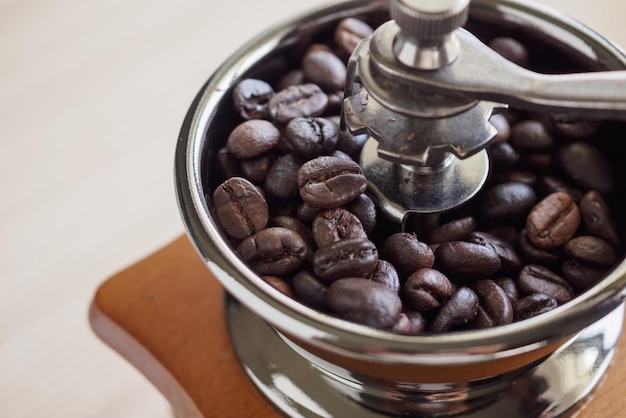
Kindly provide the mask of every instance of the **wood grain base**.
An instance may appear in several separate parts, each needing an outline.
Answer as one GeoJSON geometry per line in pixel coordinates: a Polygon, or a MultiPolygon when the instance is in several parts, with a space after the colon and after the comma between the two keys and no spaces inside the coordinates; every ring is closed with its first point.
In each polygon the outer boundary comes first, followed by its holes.
{"type": "MultiPolygon", "coordinates": [[[[223,289],[201,261],[186,236],[181,236],[166,247],[105,281],[97,290],[90,309],[90,322],[93,330],[105,343],[114,349],[145,375],[171,403],[177,417],[189,417],[193,418],[254,416],[259,418],[274,417],[278,414],[255,389],[244,372],[230,343],[223,311],[223,289]]],[[[576,418],[619,417],[626,416],[626,397],[622,394],[626,387],[626,339],[621,337],[615,358],[604,379],[576,414],[576,418]]]]}

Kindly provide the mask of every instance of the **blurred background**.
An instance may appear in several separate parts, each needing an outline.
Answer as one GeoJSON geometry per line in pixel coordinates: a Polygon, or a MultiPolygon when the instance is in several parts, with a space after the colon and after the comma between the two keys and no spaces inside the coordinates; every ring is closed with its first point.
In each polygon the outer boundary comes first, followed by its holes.
{"type": "MultiPolygon", "coordinates": [[[[0,417],[61,417],[66,418],[173,417],[168,404],[146,379],[94,335],[88,325],[87,311],[95,290],[107,278],[154,252],[185,232],[176,205],[173,182],[173,156],[179,128],[190,103],[207,78],[231,53],[262,31],[286,19],[328,3],[317,0],[216,1],[114,0],[0,0],[0,417]]],[[[626,33],[623,29],[626,3],[604,0],[577,3],[570,0],[541,0],[545,4],[575,18],[617,43],[626,47],[626,33]]]]}

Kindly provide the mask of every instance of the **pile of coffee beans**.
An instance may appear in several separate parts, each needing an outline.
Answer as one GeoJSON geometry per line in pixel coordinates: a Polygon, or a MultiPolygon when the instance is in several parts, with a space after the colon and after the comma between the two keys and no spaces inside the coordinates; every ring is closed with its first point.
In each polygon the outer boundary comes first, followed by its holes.
{"type": "MultiPolygon", "coordinates": [[[[373,33],[371,25],[351,17],[338,23],[328,43],[313,42],[303,53],[298,65],[273,83],[252,77],[239,81],[231,95],[240,122],[225,140],[225,145],[215,156],[216,175],[224,179],[208,196],[210,206],[237,254],[271,286],[315,309],[349,321],[404,334],[435,333],[500,326],[541,314],[567,302],[602,279],[621,258],[622,249],[613,209],[606,201],[615,193],[616,181],[608,156],[594,144],[603,133],[603,124],[561,115],[536,115],[514,110],[490,118],[499,133],[488,150],[492,167],[485,188],[469,203],[450,212],[415,221],[428,223],[403,230],[383,217],[368,194],[368,183],[357,160],[367,136],[354,136],[339,129],[339,117],[346,77],[346,60],[359,41],[373,33]]],[[[494,37],[487,44],[518,65],[529,65],[533,55],[516,38],[494,37]]]]}

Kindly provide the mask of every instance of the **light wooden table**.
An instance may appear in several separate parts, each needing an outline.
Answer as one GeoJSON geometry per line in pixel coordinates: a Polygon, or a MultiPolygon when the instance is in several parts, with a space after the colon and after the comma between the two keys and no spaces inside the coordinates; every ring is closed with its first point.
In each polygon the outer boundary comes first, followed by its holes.
{"type": "MultiPolygon", "coordinates": [[[[236,49],[267,27],[322,4],[319,0],[236,0],[219,3],[215,0],[56,0],[0,0],[0,249],[0,417],[19,418],[59,417],[68,418],[115,418],[137,417],[172,418],[169,404],[145,378],[94,335],[86,317],[94,292],[105,280],[181,236],[183,229],[176,205],[172,180],[174,147],[183,117],[195,94],[213,71],[236,49]]],[[[579,19],[621,45],[626,45],[626,31],[622,30],[626,3],[607,0],[576,2],[568,0],[546,0],[542,1],[579,19]]]]}

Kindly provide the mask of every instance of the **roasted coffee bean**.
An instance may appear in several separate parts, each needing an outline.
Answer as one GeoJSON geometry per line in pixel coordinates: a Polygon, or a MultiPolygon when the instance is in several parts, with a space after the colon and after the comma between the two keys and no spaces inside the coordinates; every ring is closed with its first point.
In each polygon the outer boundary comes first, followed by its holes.
{"type": "Polygon", "coordinates": [[[494,174],[492,178],[493,183],[508,183],[512,182],[525,184],[531,187],[535,186],[538,178],[537,175],[530,171],[524,170],[511,170],[507,171],[502,171],[494,174]]]}
{"type": "Polygon", "coordinates": [[[401,291],[400,290],[400,280],[396,270],[394,266],[388,261],[379,259],[374,269],[366,278],[373,281],[384,284],[391,289],[397,292],[401,291]]]}
{"type": "Polygon", "coordinates": [[[536,265],[526,265],[521,270],[518,277],[518,284],[521,292],[526,295],[541,293],[549,295],[556,299],[559,304],[567,302],[573,298],[574,292],[569,282],[557,274],[542,266],[536,265]]]}
{"type": "Polygon", "coordinates": [[[453,286],[449,279],[442,273],[436,270],[429,268],[421,268],[410,275],[403,286],[403,293],[405,298],[412,308],[421,312],[425,312],[440,308],[445,300],[446,300],[453,294],[453,286]]]}
{"type": "Polygon", "coordinates": [[[508,297],[511,302],[516,302],[519,298],[519,291],[516,282],[512,278],[508,277],[500,277],[493,280],[496,284],[502,288],[508,297]]]}
{"type": "Polygon", "coordinates": [[[525,229],[523,230],[519,236],[517,248],[521,257],[526,263],[543,265],[550,268],[555,268],[561,264],[563,260],[562,248],[556,248],[547,250],[536,247],[530,240],[525,229]]]}
{"type": "Polygon", "coordinates": [[[280,131],[270,122],[265,120],[253,119],[244,122],[238,125],[230,134],[227,140],[227,148],[229,152],[237,158],[244,159],[258,156],[272,149],[279,143],[281,136],[280,131]]]}
{"type": "Polygon", "coordinates": [[[356,198],[345,205],[344,207],[356,216],[360,221],[365,231],[369,235],[375,231],[377,219],[377,211],[375,203],[367,194],[363,193],[356,198]]]}
{"type": "Polygon", "coordinates": [[[530,60],[528,50],[522,43],[511,37],[500,36],[492,39],[487,45],[502,56],[512,62],[523,67],[528,67],[530,60]]]}
{"type": "Polygon", "coordinates": [[[431,330],[437,333],[445,332],[469,323],[475,319],[479,304],[478,296],[470,289],[466,287],[460,287],[445,303],[438,312],[432,323],[431,330]]]}
{"type": "Polygon", "coordinates": [[[558,303],[554,297],[545,294],[537,293],[525,297],[513,303],[514,317],[516,321],[520,321],[526,319],[539,315],[554,309],[558,306],[558,303]]]}
{"type": "Polygon", "coordinates": [[[502,143],[494,144],[488,148],[488,151],[490,159],[490,163],[497,169],[509,169],[516,166],[519,162],[521,158],[519,152],[514,149],[507,141],[502,143]]]}
{"type": "Polygon", "coordinates": [[[360,41],[371,36],[374,32],[373,28],[363,21],[355,18],[345,18],[337,24],[334,34],[334,39],[337,46],[339,56],[346,60],[352,53],[360,41]]]}
{"type": "Polygon", "coordinates": [[[279,277],[273,276],[262,276],[262,279],[276,289],[287,296],[294,298],[294,294],[289,284],[283,279],[279,277]]]}
{"type": "Polygon", "coordinates": [[[453,241],[440,244],[435,252],[436,267],[452,279],[468,280],[488,278],[500,269],[501,263],[499,255],[490,247],[473,243],[461,241],[453,241]]]}
{"type": "Polygon", "coordinates": [[[243,239],[260,231],[266,227],[269,217],[269,211],[267,203],[264,197],[254,185],[249,181],[243,178],[237,177],[232,177],[221,184],[215,189],[212,199],[216,217],[219,223],[227,234],[232,237],[238,239],[243,239]]]}
{"type": "Polygon", "coordinates": [[[587,120],[564,114],[553,115],[551,119],[554,129],[563,136],[574,139],[582,139],[589,138],[596,134],[600,127],[601,123],[598,121],[587,120]]]}
{"type": "Polygon", "coordinates": [[[500,239],[515,245],[518,241],[521,231],[514,227],[509,225],[497,225],[499,226],[494,226],[487,229],[486,232],[500,239]]]}
{"type": "Polygon", "coordinates": [[[353,200],[367,189],[367,180],[362,171],[361,167],[354,161],[330,156],[321,156],[307,162],[299,170],[297,180],[300,189],[300,195],[305,202],[315,207],[327,209],[341,206],[353,200]]]}
{"type": "Polygon", "coordinates": [[[522,268],[522,261],[516,251],[513,244],[498,238],[485,232],[475,231],[470,236],[468,241],[473,243],[482,245],[493,249],[500,258],[501,265],[501,269],[504,274],[515,274],[522,268]]]}
{"type": "Polygon", "coordinates": [[[253,157],[240,160],[240,165],[242,176],[255,183],[260,184],[264,183],[266,177],[269,171],[275,162],[277,156],[271,151],[270,151],[263,154],[253,157]]]}
{"type": "MultiPolygon", "coordinates": [[[[345,153],[355,160],[358,160],[365,142],[369,139],[369,134],[361,134],[353,135],[349,130],[345,129],[343,130],[339,129],[337,145],[336,144],[336,149],[345,153]]],[[[340,116],[329,116],[328,118],[336,124],[338,128],[340,128],[340,116]]]]}
{"type": "Polygon", "coordinates": [[[529,153],[522,153],[520,160],[520,166],[522,166],[529,170],[531,170],[539,173],[543,173],[550,172],[553,168],[555,164],[554,159],[553,153],[549,152],[531,152],[529,153]]]}
{"type": "Polygon", "coordinates": [[[511,128],[509,123],[505,116],[501,114],[495,114],[490,117],[489,122],[493,125],[497,132],[497,133],[492,143],[495,144],[500,144],[505,142],[509,140],[511,133],[511,128]]]}
{"type": "Polygon", "coordinates": [[[293,293],[300,301],[313,308],[323,311],[327,310],[325,298],[326,300],[327,285],[317,279],[313,273],[303,270],[297,273],[293,278],[293,293]]]}
{"type": "Polygon", "coordinates": [[[317,248],[317,247],[311,230],[299,220],[291,216],[285,215],[281,215],[274,217],[270,222],[270,226],[281,227],[292,230],[300,235],[300,236],[304,241],[306,245],[307,249],[307,256],[311,258],[317,248]]]}
{"type": "Polygon", "coordinates": [[[317,85],[327,92],[343,91],[346,80],[346,66],[340,58],[332,52],[324,49],[314,49],[307,52],[302,61],[301,67],[305,75],[305,79],[309,82],[317,85]]]}
{"type": "Polygon", "coordinates": [[[554,144],[554,139],[548,131],[543,123],[538,120],[531,119],[520,122],[511,128],[511,135],[509,142],[514,148],[520,151],[542,151],[549,150],[554,144]]]}
{"type": "Polygon", "coordinates": [[[512,322],[514,317],[513,307],[509,297],[505,291],[495,282],[491,280],[480,280],[471,287],[479,298],[479,307],[476,318],[474,319],[473,326],[477,328],[488,328],[500,325],[508,324],[512,322]]]}
{"type": "Polygon", "coordinates": [[[298,117],[314,117],[322,115],[327,107],[328,101],[327,95],[322,90],[319,86],[311,83],[290,86],[276,93],[269,102],[270,116],[274,121],[280,124],[286,124],[292,119],[298,117]]]}
{"type": "Polygon", "coordinates": [[[391,234],[382,244],[381,247],[381,258],[387,260],[393,264],[400,275],[404,277],[421,268],[429,268],[433,267],[435,258],[432,250],[427,244],[421,241],[413,234],[402,232],[391,234]]]}
{"type": "Polygon", "coordinates": [[[572,198],[574,202],[579,202],[581,199],[583,194],[581,190],[573,187],[569,184],[563,179],[550,175],[541,176],[538,182],[538,190],[542,197],[544,197],[557,192],[563,192],[569,194],[572,198]]]}
{"type": "Polygon", "coordinates": [[[562,192],[558,192],[547,196],[534,207],[529,214],[526,223],[526,229],[529,240],[536,246],[542,249],[550,249],[562,246],[573,237],[579,226],[581,217],[579,209],[570,195],[562,192]]]}
{"type": "Polygon", "coordinates": [[[489,188],[481,197],[479,203],[481,218],[484,223],[489,224],[505,224],[514,225],[522,223],[537,201],[536,194],[532,187],[522,183],[511,182],[497,184],[489,188]]]}
{"type": "Polygon", "coordinates": [[[353,214],[347,210],[342,208],[335,208],[323,211],[316,216],[312,224],[312,230],[313,236],[318,247],[322,247],[327,246],[342,240],[354,238],[368,238],[358,218],[353,214]]]}
{"type": "Polygon", "coordinates": [[[433,229],[430,235],[430,243],[439,243],[451,241],[460,241],[467,240],[471,233],[475,231],[477,227],[477,223],[475,217],[466,217],[447,222],[433,229]]]}
{"type": "Polygon", "coordinates": [[[221,174],[223,179],[226,179],[232,177],[241,177],[241,172],[239,160],[231,154],[228,151],[226,147],[221,147],[223,148],[219,149],[216,155],[216,164],[218,169],[218,173],[221,174]]]}
{"type": "Polygon", "coordinates": [[[564,261],[562,267],[562,272],[564,277],[572,286],[576,291],[581,292],[586,290],[600,281],[606,274],[608,270],[608,267],[583,263],[575,259],[570,258],[564,261]]]}
{"type": "Polygon", "coordinates": [[[411,323],[407,315],[403,312],[401,312],[398,317],[391,329],[392,333],[403,334],[409,334],[411,329],[411,323]]]}
{"type": "Polygon", "coordinates": [[[269,170],[266,175],[264,183],[264,190],[268,195],[282,199],[290,199],[298,196],[299,188],[297,182],[297,174],[299,169],[306,160],[300,156],[294,153],[289,153],[278,158],[269,170]]]}
{"type": "Polygon", "coordinates": [[[269,109],[268,107],[269,101],[275,93],[270,84],[262,80],[249,78],[243,80],[237,84],[233,90],[233,102],[240,115],[245,119],[264,119],[269,117],[269,109]]]}
{"type": "Polygon", "coordinates": [[[409,335],[419,335],[425,332],[427,325],[427,321],[425,317],[419,312],[411,310],[407,310],[402,313],[407,317],[410,325],[409,329],[405,333],[409,335]]]}
{"type": "Polygon", "coordinates": [[[308,159],[329,154],[334,150],[338,139],[338,130],[336,124],[327,119],[319,117],[298,117],[291,120],[287,125],[285,131],[286,138],[292,149],[298,154],[308,159]]]}
{"type": "Polygon", "coordinates": [[[322,280],[328,282],[347,277],[365,277],[371,273],[377,265],[378,259],[378,252],[374,243],[364,238],[354,238],[345,240],[339,241],[331,245],[319,248],[314,254],[311,262],[316,276],[322,280]]]}
{"type": "Polygon", "coordinates": [[[558,163],[567,176],[577,185],[586,190],[595,190],[603,194],[607,194],[612,192],[614,188],[614,179],[610,163],[605,155],[596,147],[587,142],[577,141],[562,146],[558,151],[556,157],[558,163]]]}
{"type": "Polygon", "coordinates": [[[310,205],[304,201],[302,204],[298,206],[297,211],[297,218],[301,221],[306,224],[311,224],[317,215],[325,209],[323,209],[310,205]]]}
{"type": "Polygon", "coordinates": [[[611,245],[606,241],[593,236],[579,236],[572,239],[565,245],[564,250],[566,255],[577,260],[582,263],[587,263],[602,266],[612,266],[617,260],[617,256],[615,251],[611,245]]]}
{"type": "Polygon", "coordinates": [[[275,91],[281,91],[289,87],[298,85],[305,84],[304,72],[299,68],[287,72],[287,73],[282,76],[276,85],[275,91]]]}
{"type": "Polygon", "coordinates": [[[242,241],[237,248],[236,251],[244,261],[256,272],[260,275],[269,275],[282,277],[296,271],[303,263],[306,259],[307,255],[307,249],[304,241],[299,234],[292,230],[280,227],[271,227],[262,230],[242,241]]]}
{"type": "Polygon", "coordinates": [[[360,278],[354,278],[350,277],[337,280],[329,286],[326,296],[326,303],[330,310],[346,320],[381,329],[389,329],[396,323],[402,309],[402,303],[397,293],[382,284],[360,278]]]}
{"type": "Polygon", "coordinates": [[[596,191],[589,191],[581,198],[580,205],[580,210],[582,219],[587,232],[591,235],[604,239],[615,247],[619,247],[620,243],[619,236],[608,205],[602,195],[596,191]]]}

